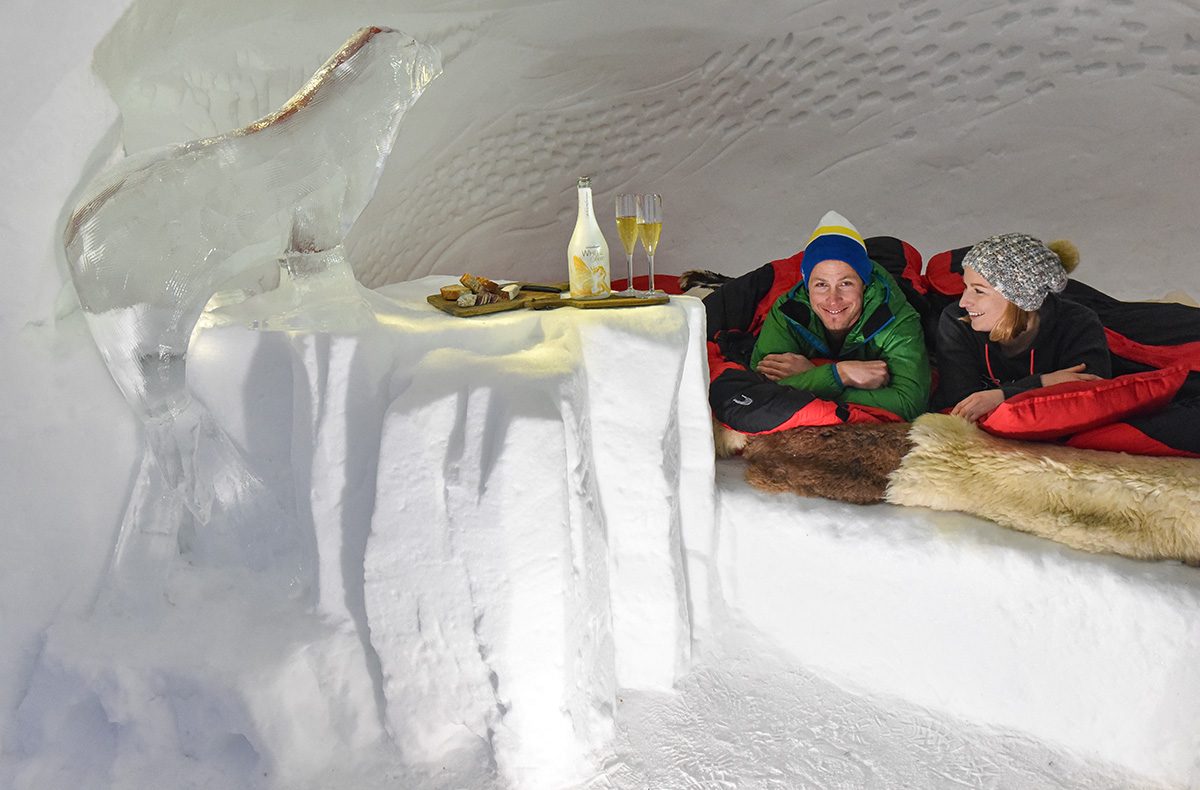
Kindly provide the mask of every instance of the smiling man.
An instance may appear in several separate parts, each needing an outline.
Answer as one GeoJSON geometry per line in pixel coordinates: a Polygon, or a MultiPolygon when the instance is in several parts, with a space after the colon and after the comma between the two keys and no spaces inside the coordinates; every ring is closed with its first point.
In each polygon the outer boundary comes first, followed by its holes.
{"type": "Polygon", "coordinates": [[[806,245],[801,265],[802,280],[773,305],[760,332],[751,357],[751,365],[764,376],[783,385],[809,391],[818,397],[883,409],[909,421],[926,410],[931,387],[929,363],[920,318],[890,274],[868,257],[863,240],[856,228],[836,211],[827,212],[806,245]]]}

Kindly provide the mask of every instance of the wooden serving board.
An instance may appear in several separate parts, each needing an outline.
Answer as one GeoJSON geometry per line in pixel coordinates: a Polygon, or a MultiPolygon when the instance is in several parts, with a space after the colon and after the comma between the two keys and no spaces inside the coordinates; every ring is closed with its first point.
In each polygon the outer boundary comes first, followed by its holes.
{"type": "Polygon", "coordinates": [[[525,307],[531,300],[547,298],[559,299],[559,293],[570,286],[565,282],[546,285],[526,282],[517,282],[521,286],[535,286],[539,288],[551,288],[554,292],[520,290],[515,299],[495,302],[489,304],[461,307],[453,300],[444,299],[439,293],[427,296],[428,303],[441,310],[455,316],[465,317],[511,310],[525,307]]]}
{"type": "MultiPolygon", "coordinates": [[[[651,298],[645,298],[614,295],[601,299],[581,299],[565,298],[559,295],[570,286],[564,282],[546,286],[556,290],[553,292],[521,290],[515,299],[495,302],[489,304],[461,307],[454,301],[443,298],[440,293],[430,295],[426,298],[429,304],[449,314],[461,317],[466,317],[506,311],[521,308],[546,309],[569,306],[585,309],[646,306],[667,303],[670,297],[665,294],[651,298]]],[[[518,283],[523,286],[536,284],[526,283],[518,283]]]]}
{"type": "MultiPolygon", "coordinates": [[[[445,299],[440,294],[432,294],[427,297],[428,303],[441,310],[455,316],[465,317],[511,310],[525,307],[527,302],[535,295],[533,292],[519,292],[516,299],[500,301],[487,304],[462,307],[455,301],[445,299]]],[[[540,297],[548,294],[536,294],[540,297]]]]}
{"type": "Polygon", "coordinates": [[[559,297],[548,294],[538,294],[535,298],[527,302],[526,306],[532,309],[546,309],[564,306],[569,306],[586,309],[628,307],[636,307],[663,304],[669,302],[669,297],[666,293],[653,297],[638,297],[614,295],[598,299],[579,299],[559,297]]]}

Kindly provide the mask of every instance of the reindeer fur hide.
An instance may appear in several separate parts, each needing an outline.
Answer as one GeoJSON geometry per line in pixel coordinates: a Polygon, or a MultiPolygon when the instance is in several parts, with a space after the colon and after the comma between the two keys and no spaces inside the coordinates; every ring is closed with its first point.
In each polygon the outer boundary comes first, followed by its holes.
{"type": "Polygon", "coordinates": [[[1059,445],[1014,441],[991,436],[960,418],[928,413],[914,421],[908,436],[913,446],[890,476],[885,498],[889,503],[961,511],[986,518],[1006,527],[1037,535],[1083,550],[1151,560],[1178,559],[1192,565],[1200,564],[1200,460],[1141,456],[1071,448],[1059,445]]]}

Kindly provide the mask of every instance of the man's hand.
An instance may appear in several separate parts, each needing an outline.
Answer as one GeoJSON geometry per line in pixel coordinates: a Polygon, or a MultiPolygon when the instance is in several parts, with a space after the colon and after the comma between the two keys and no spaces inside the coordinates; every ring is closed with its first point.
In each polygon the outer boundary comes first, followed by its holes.
{"type": "Polygon", "coordinates": [[[1003,403],[1005,399],[1003,391],[999,389],[992,389],[973,393],[962,400],[951,409],[950,415],[962,417],[973,424],[986,417],[1003,403]]]}
{"type": "Polygon", "coordinates": [[[836,370],[840,379],[845,386],[866,390],[875,390],[887,386],[890,382],[890,376],[886,362],[879,360],[863,361],[849,360],[836,363],[836,370]]]}
{"type": "Polygon", "coordinates": [[[1064,369],[1041,375],[1041,382],[1043,387],[1070,381],[1090,381],[1098,379],[1102,377],[1096,375],[1082,372],[1086,366],[1083,362],[1074,366],[1064,369]]]}
{"type": "Polygon", "coordinates": [[[771,380],[775,381],[813,369],[815,365],[804,355],[788,352],[784,353],[767,354],[758,364],[757,370],[771,380]]]}

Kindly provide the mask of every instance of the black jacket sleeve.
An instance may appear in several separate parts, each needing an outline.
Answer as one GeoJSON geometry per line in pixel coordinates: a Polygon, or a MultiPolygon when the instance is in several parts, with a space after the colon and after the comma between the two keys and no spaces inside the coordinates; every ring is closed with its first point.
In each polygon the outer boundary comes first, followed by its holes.
{"type": "Polygon", "coordinates": [[[1046,298],[1054,302],[1053,324],[1045,327],[1034,344],[1035,354],[1042,355],[1036,369],[1038,374],[1014,383],[1015,389],[1010,393],[1008,387],[1004,387],[1006,396],[1042,386],[1040,374],[1055,372],[1082,363],[1086,366],[1082,372],[1110,378],[1112,374],[1112,363],[1104,328],[1098,316],[1093,310],[1072,301],[1052,295],[1046,298]]]}

